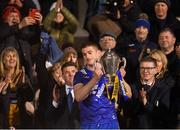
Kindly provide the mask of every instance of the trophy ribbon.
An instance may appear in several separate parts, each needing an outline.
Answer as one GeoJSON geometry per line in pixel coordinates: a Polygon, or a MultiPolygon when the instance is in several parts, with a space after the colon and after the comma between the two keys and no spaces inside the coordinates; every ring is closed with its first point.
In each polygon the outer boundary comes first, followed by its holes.
{"type": "Polygon", "coordinates": [[[106,85],[106,90],[108,99],[111,100],[109,91],[109,87],[106,83],[105,87],[106,85]]]}
{"type": "Polygon", "coordinates": [[[119,79],[117,75],[116,74],[115,78],[113,90],[111,100],[115,100],[116,104],[118,100],[118,98],[119,84],[119,79]]]}
{"type": "Polygon", "coordinates": [[[128,97],[126,93],[124,84],[122,76],[119,70],[117,71],[117,75],[119,79],[121,89],[122,93],[123,96],[125,101],[129,100],[128,99],[128,97]]]}
{"type": "Polygon", "coordinates": [[[115,77],[114,76],[114,80],[113,84],[110,84],[109,86],[108,82],[108,78],[107,81],[106,83],[108,84],[105,84],[106,88],[107,96],[110,101],[115,101],[117,104],[118,100],[118,96],[119,88],[120,84],[118,75],[114,75],[115,77]]]}

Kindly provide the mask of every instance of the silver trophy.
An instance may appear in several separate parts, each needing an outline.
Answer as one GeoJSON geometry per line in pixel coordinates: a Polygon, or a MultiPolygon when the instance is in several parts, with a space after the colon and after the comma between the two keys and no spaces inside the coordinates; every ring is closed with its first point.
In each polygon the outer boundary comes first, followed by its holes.
{"type": "MultiPolygon", "coordinates": [[[[125,69],[126,64],[126,60],[123,56],[123,58],[120,58],[114,51],[110,50],[109,50],[104,53],[104,54],[101,58],[101,66],[102,64],[103,71],[108,79],[108,84],[107,82],[106,87],[107,95],[110,100],[114,100],[115,96],[117,99],[119,89],[119,85],[116,84],[117,80],[114,79],[117,77],[116,72],[122,67],[124,67],[125,69]]],[[[119,80],[118,81],[119,83],[119,80]]]]}

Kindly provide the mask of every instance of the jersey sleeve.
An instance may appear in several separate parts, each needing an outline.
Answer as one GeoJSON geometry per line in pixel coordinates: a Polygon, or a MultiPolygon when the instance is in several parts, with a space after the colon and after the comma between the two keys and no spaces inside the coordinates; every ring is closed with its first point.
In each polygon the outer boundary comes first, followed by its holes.
{"type": "Polygon", "coordinates": [[[75,85],[79,83],[83,83],[82,79],[83,77],[83,75],[79,70],[75,75],[73,83],[75,85]]]}

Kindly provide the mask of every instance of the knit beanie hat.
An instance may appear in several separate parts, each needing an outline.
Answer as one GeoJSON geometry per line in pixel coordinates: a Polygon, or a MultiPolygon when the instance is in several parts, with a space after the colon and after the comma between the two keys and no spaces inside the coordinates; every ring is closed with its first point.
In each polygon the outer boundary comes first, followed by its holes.
{"type": "Polygon", "coordinates": [[[9,15],[9,14],[13,12],[18,14],[18,15],[21,19],[21,14],[19,10],[14,6],[13,5],[9,5],[3,10],[2,19],[5,20],[9,15]]]}
{"type": "Polygon", "coordinates": [[[171,2],[168,0],[154,0],[154,5],[159,2],[163,2],[164,3],[169,7],[171,6],[171,2]]]}
{"type": "Polygon", "coordinates": [[[149,31],[150,29],[150,25],[149,21],[148,21],[144,19],[139,19],[137,20],[136,20],[135,24],[135,28],[141,27],[142,26],[148,29],[149,31]]]}

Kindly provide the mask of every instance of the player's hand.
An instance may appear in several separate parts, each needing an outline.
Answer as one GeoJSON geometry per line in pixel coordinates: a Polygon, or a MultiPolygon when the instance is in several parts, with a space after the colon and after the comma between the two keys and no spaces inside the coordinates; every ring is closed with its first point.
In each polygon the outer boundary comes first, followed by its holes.
{"type": "Polygon", "coordinates": [[[102,67],[102,65],[98,62],[96,61],[95,65],[94,66],[94,76],[98,81],[100,79],[103,74],[102,67]]]}

